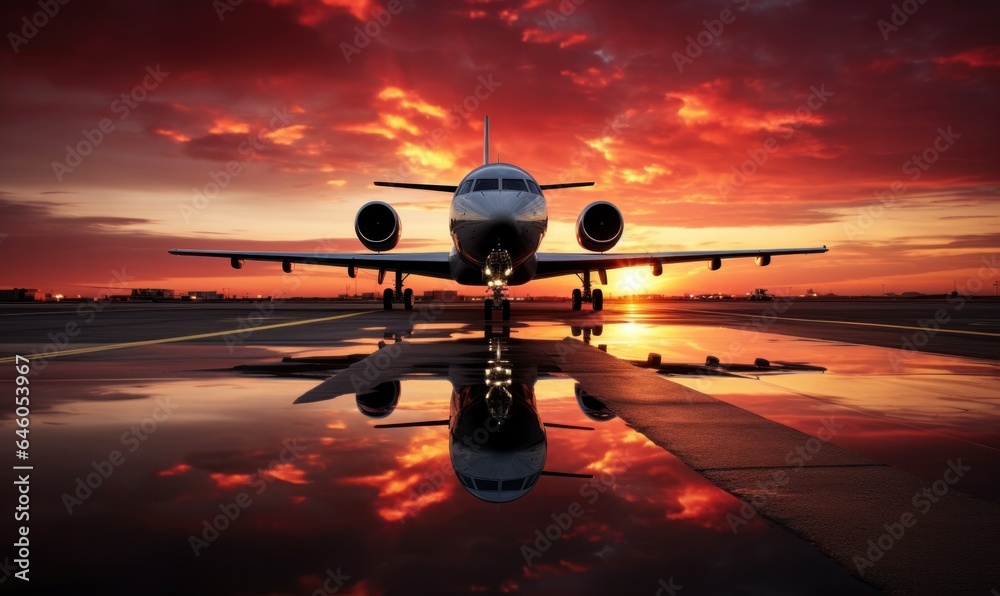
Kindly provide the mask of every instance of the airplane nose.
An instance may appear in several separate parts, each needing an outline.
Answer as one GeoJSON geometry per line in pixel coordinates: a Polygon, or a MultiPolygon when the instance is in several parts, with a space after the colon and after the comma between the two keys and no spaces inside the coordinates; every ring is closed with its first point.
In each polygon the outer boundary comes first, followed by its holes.
{"type": "Polygon", "coordinates": [[[518,236],[518,232],[516,224],[512,219],[507,220],[499,219],[495,219],[493,224],[486,233],[484,237],[486,247],[494,247],[499,246],[506,249],[511,249],[514,245],[518,236]]]}

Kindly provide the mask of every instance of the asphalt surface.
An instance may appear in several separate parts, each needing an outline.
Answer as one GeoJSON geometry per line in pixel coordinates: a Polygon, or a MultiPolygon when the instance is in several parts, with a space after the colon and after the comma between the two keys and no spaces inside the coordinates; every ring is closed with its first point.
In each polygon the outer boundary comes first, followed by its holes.
{"type": "MultiPolygon", "coordinates": [[[[429,342],[502,333],[513,341],[532,340],[539,361],[548,359],[631,426],[711,482],[747,503],[745,522],[758,515],[800,537],[862,581],[890,593],[988,593],[1000,585],[1000,510],[997,481],[1000,447],[995,424],[1000,401],[996,360],[1000,357],[1000,301],[959,299],[863,300],[687,301],[650,304],[608,303],[604,312],[570,312],[567,303],[515,302],[510,324],[495,320],[485,329],[479,304],[418,303],[416,310],[386,312],[374,303],[302,302],[0,304],[0,363],[9,364],[17,354],[30,357],[40,372],[49,362],[70,362],[65,381],[159,374],[175,360],[197,360],[200,368],[223,370],[283,353],[322,350],[366,357],[378,342],[429,342]],[[670,359],[674,350],[690,363],[710,355],[734,362],[789,353],[797,363],[835,356],[834,371],[814,383],[785,383],[790,393],[810,401],[804,406],[786,395],[779,404],[726,394],[727,384],[689,385],[630,364],[653,352],[670,359]],[[916,445],[920,455],[909,458],[885,441],[879,444],[863,439],[864,430],[838,432],[819,415],[839,408],[877,422],[881,434],[919,431],[904,450],[916,445]],[[978,479],[957,484],[966,472],[960,457],[973,464],[978,479]],[[852,385],[861,377],[874,392],[857,394],[852,385]],[[944,447],[927,447],[941,436],[944,447]],[[926,458],[923,448],[937,450],[926,458]]],[[[55,398],[43,407],[57,409],[60,397],[55,398]]],[[[59,367],[48,378],[59,380],[59,367]]]]}
{"type": "MultiPolygon", "coordinates": [[[[480,324],[482,308],[477,304],[418,303],[416,310],[385,312],[375,303],[254,301],[218,303],[78,303],[0,304],[0,333],[3,343],[21,350],[57,351],[68,344],[112,344],[231,331],[229,339],[253,336],[253,342],[265,345],[304,344],[335,341],[357,334],[359,328],[383,328],[405,332],[417,325],[480,324]],[[278,324],[362,312],[362,316],[346,325],[271,327],[278,324]]],[[[571,326],[609,325],[628,320],[651,324],[724,326],[746,334],[771,333],[892,348],[907,352],[925,352],[1000,360],[1000,301],[985,299],[975,300],[960,298],[943,300],[846,300],[780,299],[770,302],[728,301],[683,301],[648,304],[610,303],[602,313],[569,311],[568,303],[515,302],[512,327],[533,322],[555,320],[571,326]]],[[[200,343],[226,343],[225,336],[191,339],[200,343]]]]}

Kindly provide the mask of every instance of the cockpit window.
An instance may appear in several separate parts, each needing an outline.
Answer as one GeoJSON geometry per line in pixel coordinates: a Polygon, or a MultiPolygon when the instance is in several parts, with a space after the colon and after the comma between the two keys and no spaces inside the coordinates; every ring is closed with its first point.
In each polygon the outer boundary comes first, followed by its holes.
{"type": "Polygon", "coordinates": [[[523,481],[523,479],[517,479],[513,480],[502,480],[500,491],[506,491],[521,490],[523,481]]]}
{"type": "Polygon", "coordinates": [[[463,182],[457,194],[466,194],[471,191],[474,180],[470,180],[463,182]]]}
{"type": "Polygon", "coordinates": [[[496,480],[476,479],[476,480],[477,489],[484,491],[499,491],[499,482],[496,480]]]}
{"type": "Polygon", "coordinates": [[[487,178],[485,179],[479,179],[475,180],[474,191],[499,190],[499,180],[494,178],[487,178]]]}
{"type": "Polygon", "coordinates": [[[531,180],[525,180],[528,186],[530,191],[534,194],[541,194],[541,190],[535,182],[531,180]]]}
{"type": "Polygon", "coordinates": [[[526,184],[526,180],[520,179],[502,179],[502,186],[504,190],[510,190],[527,191],[528,189],[526,184]]]}

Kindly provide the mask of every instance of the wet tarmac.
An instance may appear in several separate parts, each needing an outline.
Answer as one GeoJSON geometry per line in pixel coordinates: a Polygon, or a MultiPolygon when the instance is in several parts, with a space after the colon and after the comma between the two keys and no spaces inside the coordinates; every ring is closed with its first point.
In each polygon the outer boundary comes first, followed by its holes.
{"type": "MultiPolygon", "coordinates": [[[[484,326],[478,306],[422,304],[413,312],[372,310],[370,305],[325,303],[155,304],[0,306],[0,382],[11,396],[1,406],[2,432],[15,440],[15,353],[31,357],[29,460],[8,459],[11,465],[30,465],[30,574],[34,587],[115,593],[356,594],[441,593],[855,593],[904,592],[988,594],[1000,584],[995,558],[1000,538],[1000,401],[997,303],[908,302],[906,308],[778,301],[774,303],[610,305],[605,313],[569,313],[567,304],[515,304],[513,324],[484,326]],[[783,461],[752,461],[772,452],[783,461]]],[[[15,549],[7,549],[3,589],[18,584],[15,549]]]]}

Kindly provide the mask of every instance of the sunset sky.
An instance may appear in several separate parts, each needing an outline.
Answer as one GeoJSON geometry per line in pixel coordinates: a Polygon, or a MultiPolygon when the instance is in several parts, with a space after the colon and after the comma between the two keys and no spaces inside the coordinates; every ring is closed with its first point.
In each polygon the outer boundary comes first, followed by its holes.
{"type": "MultiPolygon", "coordinates": [[[[667,267],[659,279],[644,268],[611,273],[609,293],[745,292],[754,289],[856,293],[963,290],[993,296],[1000,242],[999,44],[996,32],[1000,8],[996,2],[841,1],[761,0],[607,2],[596,0],[473,0],[446,2],[338,0],[96,1],[5,1],[0,10],[5,41],[0,58],[0,263],[0,285],[91,296],[144,286],[281,296],[290,285],[277,264],[253,263],[236,272],[223,260],[173,257],[168,248],[364,251],[353,232],[353,215],[369,199],[391,202],[403,220],[401,251],[448,251],[448,194],[373,187],[373,179],[453,184],[481,161],[482,117],[491,115],[494,157],[523,166],[542,183],[594,179],[596,187],[549,192],[550,228],[541,250],[578,252],[573,227],[582,206],[599,199],[614,201],[625,214],[626,230],[617,251],[830,246],[828,255],[776,258],[768,269],[733,260],[714,273],[700,263],[667,267]]],[[[343,269],[304,267],[295,295],[337,295],[349,282],[343,269]]],[[[515,288],[516,294],[568,294],[577,281],[571,277],[515,288]]],[[[412,277],[407,284],[419,291],[455,285],[412,277]]],[[[357,289],[376,291],[375,273],[362,273],[357,289]]]]}

